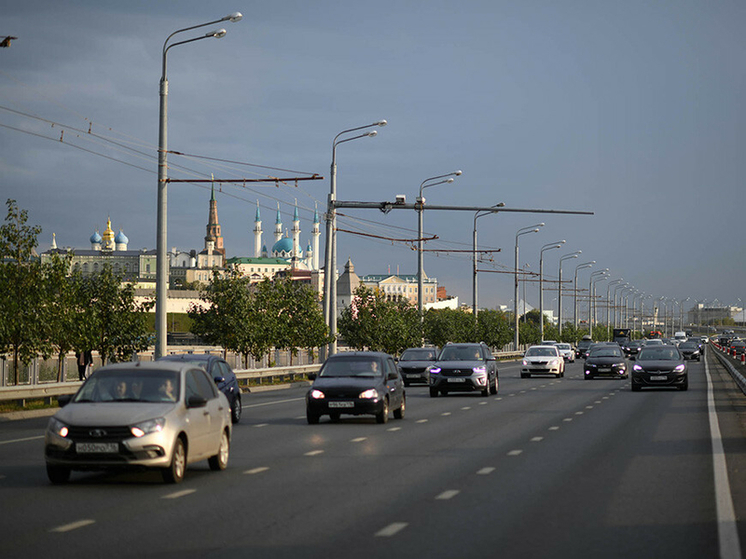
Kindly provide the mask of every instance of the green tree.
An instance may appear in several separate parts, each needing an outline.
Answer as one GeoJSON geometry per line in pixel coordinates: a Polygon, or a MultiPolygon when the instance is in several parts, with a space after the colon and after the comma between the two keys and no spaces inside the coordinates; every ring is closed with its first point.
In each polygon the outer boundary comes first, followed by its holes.
{"type": "Polygon", "coordinates": [[[458,343],[478,341],[477,336],[482,334],[476,328],[473,314],[459,310],[449,309],[430,309],[425,313],[424,320],[424,327],[425,339],[434,345],[441,347],[448,342],[458,343]]]}
{"type": "Polygon", "coordinates": [[[8,209],[4,223],[0,227],[0,352],[12,354],[14,383],[18,385],[20,372],[19,363],[27,364],[41,352],[48,352],[50,348],[47,336],[45,317],[45,296],[43,270],[41,263],[35,253],[37,238],[41,231],[41,227],[25,225],[28,219],[28,212],[19,209],[14,199],[8,199],[6,203],[8,209]]]}
{"type": "Polygon", "coordinates": [[[490,309],[488,310],[480,310],[477,316],[477,339],[473,341],[483,341],[491,347],[496,348],[498,351],[513,340],[513,330],[509,322],[508,316],[504,312],[499,310],[490,309]]]}
{"type": "Polygon", "coordinates": [[[361,285],[355,292],[351,305],[343,310],[338,323],[338,329],[341,336],[351,347],[358,349],[368,349],[372,351],[381,351],[395,355],[409,347],[420,347],[422,339],[419,312],[406,299],[400,298],[394,301],[388,301],[380,291],[373,291],[361,285]]]}
{"type": "Polygon", "coordinates": [[[50,344],[57,350],[58,360],[57,382],[64,382],[64,358],[67,353],[73,350],[90,350],[92,347],[84,347],[82,331],[84,311],[87,302],[82,301],[79,296],[80,272],[74,271],[71,277],[68,273],[72,255],[66,255],[63,259],[54,253],[50,263],[45,265],[46,285],[46,320],[49,331],[50,344]]]}

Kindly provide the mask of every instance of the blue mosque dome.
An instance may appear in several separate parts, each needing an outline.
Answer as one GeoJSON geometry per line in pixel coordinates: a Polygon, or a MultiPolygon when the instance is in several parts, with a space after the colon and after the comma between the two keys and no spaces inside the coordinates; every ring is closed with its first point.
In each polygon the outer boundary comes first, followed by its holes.
{"type": "Polygon", "coordinates": [[[97,243],[101,243],[103,239],[102,238],[98,231],[97,231],[90,237],[90,241],[92,244],[97,243]]]}
{"type": "Polygon", "coordinates": [[[129,240],[125,234],[120,230],[118,234],[116,235],[115,239],[115,243],[120,244],[128,244],[129,240]]]}
{"type": "Polygon", "coordinates": [[[286,253],[291,254],[293,250],[293,241],[289,238],[286,237],[281,239],[275,243],[272,249],[272,254],[286,253]]]}

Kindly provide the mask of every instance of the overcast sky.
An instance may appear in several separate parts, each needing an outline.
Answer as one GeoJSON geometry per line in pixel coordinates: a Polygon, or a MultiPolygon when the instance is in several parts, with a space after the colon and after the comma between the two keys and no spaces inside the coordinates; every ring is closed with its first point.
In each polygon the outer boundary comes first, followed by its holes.
{"type": "MultiPolygon", "coordinates": [[[[107,217],[130,238],[130,248],[155,248],[159,86],[162,44],[171,32],[240,11],[243,21],[222,23],[227,36],[178,46],[169,51],[169,150],[256,166],[169,155],[170,178],[240,178],[321,176],[325,179],[274,186],[216,184],[219,216],[228,256],[252,256],[255,207],[260,203],[266,244],[271,247],[277,200],[281,203],[284,227],[290,229],[295,199],[300,209],[303,247],[309,242],[314,204],[324,211],[328,192],[332,139],[343,130],[387,119],[377,136],[344,143],[337,150],[339,200],[384,201],[403,193],[412,203],[423,180],[459,169],[464,173],[453,183],[425,190],[428,203],[473,206],[505,203],[506,207],[594,212],[594,216],[503,213],[478,219],[480,248],[503,250],[479,265],[480,307],[512,303],[513,283],[512,272],[516,230],[545,221],[540,233],[520,236],[520,265],[538,272],[540,247],[565,238],[563,249],[544,252],[545,279],[556,279],[559,257],[582,249],[581,259],[564,261],[563,279],[574,278],[575,266],[594,259],[598,264],[579,272],[579,283],[587,288],[590,271],[606,268],[648,295],[737,305],[745,296],[746,131],[746,4],[737,0],[605,0],[301,1],[250,2],[235,1],[6,0],[1,9],[0,36],[18,36],[9,49],[0,49],[0,167],[3,199],[14,198],[43,229],[39,249],[47,249],[55,232],[58,245],[89,249],[91,233],[104,230],[107,217]]],[[[385,239],[416,239],[417,220],[414,211],[344,211],[338,227],[376,237],[339,233],[339,269],[350,256],[358,273],[417,273],[415,243],[385,239]]],[[[471,304],[471,256],[472,213],[425,211],[425,234],[439,238],[427,244],[424,269],[464,303],[471,304]]],[[[208,213],[209,184],[173,183],[169,188],[168,247],[202,250],[208,213]]],[[[538,305],[537,284],[528,284],[528,304],[538,305]]],[[[546,292],[545,306],[555,308],[555,294],[546,292]]],[[[201,35],[207,28],[176,36],[185,39],[201,35]]]]}

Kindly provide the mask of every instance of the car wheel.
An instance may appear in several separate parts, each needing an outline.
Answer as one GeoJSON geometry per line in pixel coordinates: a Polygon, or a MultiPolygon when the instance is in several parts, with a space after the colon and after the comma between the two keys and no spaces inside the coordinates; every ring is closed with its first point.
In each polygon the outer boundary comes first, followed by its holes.
{"type": "Polygon", "coordinates": [[[180,483],[184,478],[187,461],[187,453],[183,438],[178,438],[174,446],[170,465],[163,470],[162,475],[164,482],[174,484],[180,483]]]}
{"type": "Polygon", "coordinates": [[[307,412],[306,415],[308,424],[318,424],[319,422],[319,415],[315,414],[311,410],[307,408],[307,412]]]}
{"type": "Polygon", "coordinates": [[[388,399],[384,399],[382,405],[381,411],[376,414],[376,422],[380,424],[386,423],[388,422],[389,408],[389,404],[388,399]]]}
{"type": "Polygon", "coordinates": [[[231,410],[231,420],[233,424],[239,423],[242,413],[242,404],[241,397],[237,396],[234,401],[231,410]]]}
{"type": "Polygon", "coordinates": [[[63,484],[68,482],[71,474],[71,469],[66,467],[47,464],[46,467],[49,480],[54,484],[63,484]]]}
{"type": "Polygon", "coordinates": [[[432,398],[438,397],[439,393],[439,391],[435,388],[430,388],[429,391],[430,397],[434,397],[432,398]]]}
{"type": "Polygon", "coordinates": [[[216,455],[209,458],[208,463],[211,470],[216,471],[224,470],[227,466],[230,449],[230,443],[227,432],[223,431],[221,438],[220,446],[216,455]]]}
{"type": "Polygon", "coordinates": [[[678,389],[681,391],[687,391],[688,389],[688,380],[689,379],[685,380],[683,384],[679,385],[678,389]]]}
{"type": "Polygon", "coordinates": [[[406,403],[406,398],[403,394],[402,399],[401,406],[397,409],[394,410],[394,418],[397,419],[402,419],[405,417],[406,403]]]}
{"type": "Polygon", "coordinates": [[[494,396],[495,395],[498,393],[498,380],[496,377],[492,386],[491,392],[494,396]]]}
{"type": "Polygon", "coordinates": [[[341,413],[339,412],[331,412],[330,415],[330,419],[332,423],[337,423],[339,422],[341,417],[341,413]]]}

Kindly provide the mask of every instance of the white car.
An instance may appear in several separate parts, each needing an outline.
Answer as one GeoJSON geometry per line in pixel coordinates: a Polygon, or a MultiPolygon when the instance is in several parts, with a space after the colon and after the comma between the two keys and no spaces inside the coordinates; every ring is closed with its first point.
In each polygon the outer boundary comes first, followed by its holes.
{"type": "Polygon", "coordinates": [[[521,374],[521,378],[528,378],[533,374],[552,374],[559,378],[564,376],[565,364],[564,359],[560,353],[557,346],[538,345],[529,347],[526,351],[522,363],[521,374]]]}
{"type": "Polygon", "coordinates": [[[555,343],[560,353],[565,360],[565,361],[574,362],[575,360],[575,351],[569,343],[555,343]]]}

